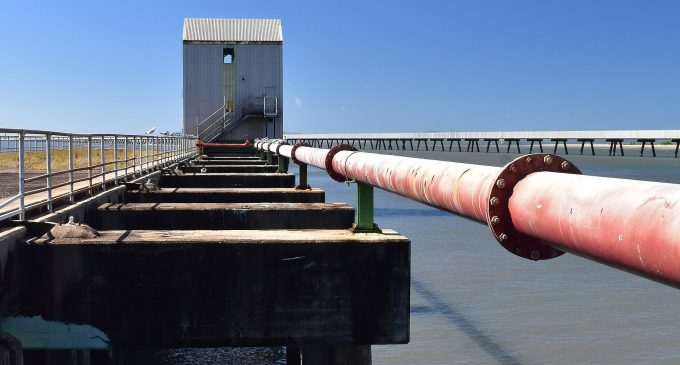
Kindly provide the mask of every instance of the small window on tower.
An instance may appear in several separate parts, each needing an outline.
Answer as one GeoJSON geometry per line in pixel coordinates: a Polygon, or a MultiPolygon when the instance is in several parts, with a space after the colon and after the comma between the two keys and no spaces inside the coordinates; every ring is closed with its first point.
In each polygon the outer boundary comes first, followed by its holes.
{"type": "Polygon", "coordinates": [[[231,64],[233,63],[234,49],[232,48],[224,48],[223,51],[223,63],[226,64],[231,64]]]}

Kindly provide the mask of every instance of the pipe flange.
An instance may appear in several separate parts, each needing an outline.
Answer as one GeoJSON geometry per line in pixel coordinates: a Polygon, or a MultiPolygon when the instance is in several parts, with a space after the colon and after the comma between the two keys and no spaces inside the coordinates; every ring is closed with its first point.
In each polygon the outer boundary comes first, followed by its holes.
{"type": "Polygon", "coordinates": [[[341,144],[335,146],[330,149],[326,156],[325,161],[325,167],[328,174],[332,179],[338,182],[343,182],[347,181],[347,178],[333,169],[332,162],[334,157],[338,152],[343,151],[356,151],[356,148],[348,144],[341,144]]]}
{"type": "Polygon", "coordinates": [[[548,154],[529,154],[517,158],[508,163],[495,178],[489,195],[487,223],[494,236],[503,247],[514,254],[530,260],[542,260],[557,257],[565,253],[548,245],[545,241],[528,236],[515,230],[509,210],[509,200],[516,184],[522,179],[531,173],[543,171],[577,174],[581,174],[580,170],[570,162],[560,156],[548,154]]]}
{"type": "Polygon", "coordinates": [[[299,165],[305,164],[304,163],[300,161],[295,157],[295,153],[297,149],[298,148],[303,146],[305,147],[309,147],[309,145],[305,143],[301,142],[299,142],[294,145],[293,146],[291,152],[291,158],[293,162],[299,165]]]}
{"type": "Polygon", "coordinates": [[[282,146],[287,145],[289,144],[285,141],[281,141],[278,145],[276,149],[276,152],[275,152],[277,156],[281,156],[280,155],[279,151],[282,146]]]}

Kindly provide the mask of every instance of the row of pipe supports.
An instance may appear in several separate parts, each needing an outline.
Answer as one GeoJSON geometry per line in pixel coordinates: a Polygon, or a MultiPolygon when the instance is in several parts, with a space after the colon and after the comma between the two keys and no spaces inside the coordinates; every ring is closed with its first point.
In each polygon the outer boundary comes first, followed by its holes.
{"type": "MultiPolygon", "coordinates": [[[[367,233],[380,232],[379,228],[374,221],[374,189],[371,185],[360,182],[356,182],[357,196],[357,205],[354,229],[355,232],[367,233]]],[[[289,158],[268,150],[263,153],[268,163],[272,163],[275,154],[278,166],[277,173],[288,173],[289,158]]],[[[298,163],[298,183],[295,188],[303,190],[311,189],[308,183],[308,165],[303,163],[298,163]]],[[[259,149],[257,155],[262,156],[259,149]]]]}

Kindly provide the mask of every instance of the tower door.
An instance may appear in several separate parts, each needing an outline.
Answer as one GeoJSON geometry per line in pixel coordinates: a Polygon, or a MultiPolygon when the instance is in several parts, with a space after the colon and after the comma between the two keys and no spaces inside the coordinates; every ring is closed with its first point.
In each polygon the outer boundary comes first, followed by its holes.
{"type": "Polygon", "coordinates": [[[264,115],[274,117],[278,115],[278,97],[276,94],[276,89],[273,87],[264,87],[263,113],[264,115]]]}
{"type": "Polygon", "coordinates": [[[235,77],[235,57],[234,48],[223,48],[223,88],[224,102],[227,112],[231,112],[234,111],[235,105],[236,86],[235,77]]]}

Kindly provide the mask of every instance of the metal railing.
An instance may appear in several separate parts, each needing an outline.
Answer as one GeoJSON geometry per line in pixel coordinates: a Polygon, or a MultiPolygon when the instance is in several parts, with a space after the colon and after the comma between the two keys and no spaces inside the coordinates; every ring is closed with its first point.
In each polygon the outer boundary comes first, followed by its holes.
{"type": "Polygon", "coordinates": [[[44,207],[52,213],[56,200],[67,200],[74,203],[76,194],[85,191],[91,195],[161,168],[196,155],[196,136],[165,136],[110,134],[79,134],[49,131],[0,128],[0,134],[4,142],[17,148],[0,150],[0,163],[4,164],[5,171],[10,164],[10,174],[16,173],[18,182],[17,193],[0,201],[0,221],[17,216],[21,219],[25,219],[28,210],[44,207]],[[32,148],[27,151],[26,144],[31,143],[32,148]],[[29,159],[34,166],[26,166],[29,159]]]}

